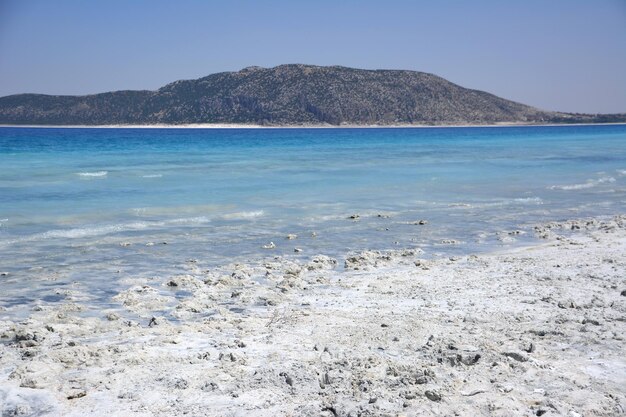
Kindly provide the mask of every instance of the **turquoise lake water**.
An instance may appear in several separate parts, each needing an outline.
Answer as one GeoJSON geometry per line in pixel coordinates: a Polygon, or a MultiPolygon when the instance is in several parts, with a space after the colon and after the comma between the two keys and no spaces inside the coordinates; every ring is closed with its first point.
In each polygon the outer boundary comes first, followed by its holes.
{"type": "Polygon", "coordinates": [[[209,267],[234,262],[253,262],[278,255],[305,259],[320,253],[341,258],[347,253],[367,249],[424,248],[426,256],[488,250],[532,241],[532,224],[545,221],[623,213],[626,206],[626,126],[622,125],[598,126],[360,129],[94,129],[0,128],[0,271],[6,272],[0,305],[10,308],[57,301],[54,289],[78,281],[89,284],[95,305],[115,291],[115,271],[123,270],[126,276],[167,275],[191,257],[209,267]],[[510,230],[528,231],[515,239],[501,238],[510,230]],[[459,242],[453,246],[440,243],[451,238],[459,242]],[[298,239],[286,240],[286,234],[296,234],[298,239]],[[276,249],[261,248],[273,241],[276,249]],[[428,225],[412,224],[424,218],[428,225]]]}

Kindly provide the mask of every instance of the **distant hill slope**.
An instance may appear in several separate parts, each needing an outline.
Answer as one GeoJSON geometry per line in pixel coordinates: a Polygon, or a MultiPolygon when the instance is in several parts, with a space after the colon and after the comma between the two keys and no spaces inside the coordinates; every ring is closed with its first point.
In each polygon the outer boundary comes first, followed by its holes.
{"type": "Polygon", "coordinates": [[[466,89],[435,75],[420,72],[395,70],[365,70],[334,66],[326,67],[292,64],[271,68],[249,67],[237,72],[219,73],[195,80],[176,81],[155,91],[121,91],[83,96],[56,96],[32,94],[14,95],[0,98],[0,124],[65,125],[229,123],[273,125],[350,125],[441,124],[539,123],[626,121],[626,115],[580,115],[542,111],[532,107],[504,99],[482,91],[466,89]]]}

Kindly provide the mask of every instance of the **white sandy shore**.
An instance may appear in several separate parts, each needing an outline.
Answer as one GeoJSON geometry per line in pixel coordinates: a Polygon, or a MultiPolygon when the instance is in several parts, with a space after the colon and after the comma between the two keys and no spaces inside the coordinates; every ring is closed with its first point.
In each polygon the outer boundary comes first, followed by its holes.
{"type": "Polygon", "coordinates": [[[480,128],[493,127],[544,126],[542,127],[555,126],[620,125],[625,125],[626,123],[584,123],[562,124],[536,124],[503,122],[494,124],[476,125],[445,124],[439,125],[415,124],[379,125],[354,125],[350,124],[334,125],[327,124],[323,125],[310,124],[300,125],[267,125],[245,124],[214,124],[210,123],[194,124],[155,124],[133,125],[26,125],[0,125],[0,127],[23,128],[57,128],[62,129],[69,128],[92,129],[106,129],[111,128],[118,129],[122,128],[143,129],[299,129],[303,128],[318,129],[359,128],[367,129],[372,128],[380,129],[383,128],[463,128],[476,127],[480,128]]]}
{"type": "Polygon", "coordinates": [[[171,312],[179,321],[169,322],[155,313],[172,301],[150,282],[142,282],[115,297],[138,319],[128,321],[112,311],[107,318],[83,318],[80,303],[68,303],[56,308],[35,308],[28,320],[18,323],[8,320],[0,322],[0,409],[2,415],[149,416],[205,415],[210,416],[394,416],[398,415],[481,416],[616,416],[626,411],[626,215],[612,219],[547,224],[536,229],[545,242],[532,247],[484,255],[423,261],[419,251],[367,252],[349,258],[343,266],[322,255],[302,265],[280,258],[259,266],[232,265],[219,271],[204,271],[191,264],[164,285],[190,292],[171,312]]]}

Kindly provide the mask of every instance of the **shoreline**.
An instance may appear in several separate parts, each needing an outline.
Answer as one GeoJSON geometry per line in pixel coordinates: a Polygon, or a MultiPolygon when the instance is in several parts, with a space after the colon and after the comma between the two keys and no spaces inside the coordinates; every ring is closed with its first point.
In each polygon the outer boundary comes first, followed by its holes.
{"type": "Polygon", "coordinates": [[[275,125],[229,124],[185,124],[181,125],[163,124],[127,125],[4,125],[0,124],[0,128],[27,128],[32,129],[36,128],[53,129],[389,129],[414,128],[418,129],[429,128],[487,128],[510,127],[555,127],[578,126],[605,126],[626,125],[626,122],[618,122],[614,123],[553,123],[539,124],[517,123],[507,123],[476,125],[457,125],[453,124],[447,125],[422,125],[418,124],[406,125],[402,124],[398,125],[275,125]]]}
{"type": "Polygon", "coordinates": [[[139,281],[114,297],[131,316],[103,310],[102,317],[81,316],[81,293],[58,305],[34,308],[28,320],[0,320],[0,399],[4,399],[2,414],[147,416],[152,415],[270,416],[429,415],[493,416],[538,415],[575,417],[585,415],[612,416],[626,411],[626,344],[626,288],[623,277],[626,266],[626,215],[576,220],[537,225],[537,244],[475,255],[470,254],[426,260],[420,250],[366,251],[347,257],[345,265],[320,254],[303,263],[279,257],[259,265],[231,265],[232,270],[206,271],[192,264],[161,283],[139,281]],[[157,286],[187,293],[180,299],[164,297],[157,286]],[[163,309],[174,312],[175,321],[164,318],[163,309]]]}

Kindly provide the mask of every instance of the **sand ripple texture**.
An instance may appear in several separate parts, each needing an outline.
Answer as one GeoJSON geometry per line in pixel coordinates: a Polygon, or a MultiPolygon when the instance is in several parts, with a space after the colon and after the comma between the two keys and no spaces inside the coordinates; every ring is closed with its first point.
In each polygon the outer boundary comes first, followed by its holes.
{"type": "Polygon", "coordinates": [[[626,216],[607,220],[587,220],[541,225],[535,228],[543,243],[508,252],[424,260],[419,251],[365,252],[350,257],[344,266],[323,255],[302,263],[279,259],[258,266],[232,265],[229,271],[187,270],[163,283],[186,292],[186,297],[169,299],[147,283],[123,291],[116,297],[129,314],[103,312],[103,317],[84,317],[77,303],[33,311],[25,322],[0,321],[0,405],[3,416],[165,416],[188,415],[227,416],[375,416],[387,415],[490,416],[620,416],[626,411],[626,216]]]}

